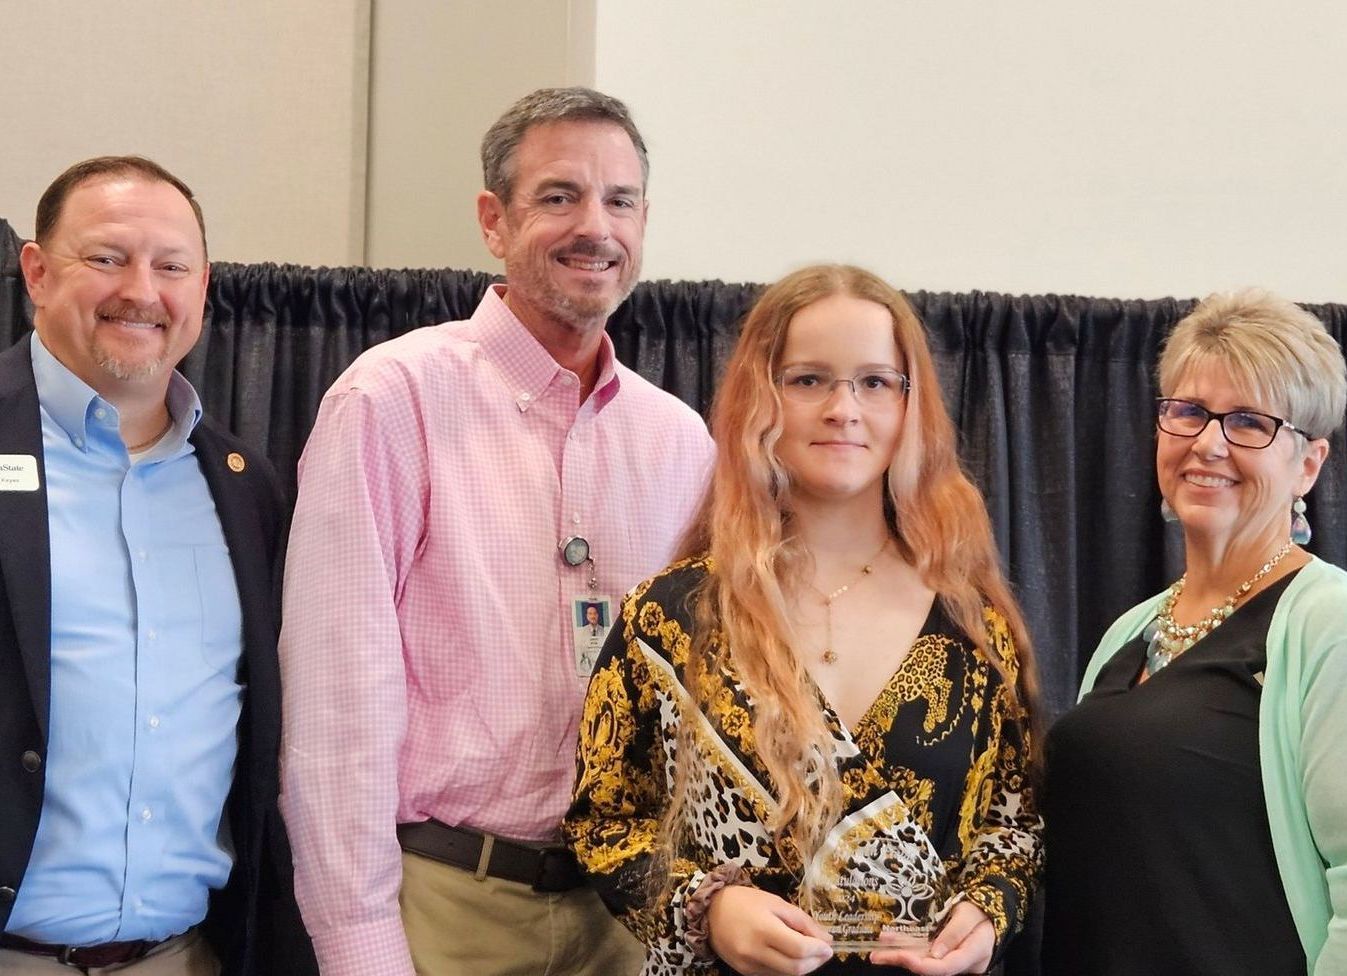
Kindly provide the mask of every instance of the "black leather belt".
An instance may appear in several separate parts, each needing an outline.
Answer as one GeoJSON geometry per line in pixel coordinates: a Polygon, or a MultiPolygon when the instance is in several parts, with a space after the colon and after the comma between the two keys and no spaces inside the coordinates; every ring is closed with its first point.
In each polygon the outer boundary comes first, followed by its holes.
{"type": "Polygon", "coordinates": [[[584,885],[584,876],[573,854],[565,847],[519,841],[483,834],[467,828],[449,826],[433,820],[397,825],[397,835],[402,849],[472,872],[480,880],[487,876],[529,885],[538,892],[565,892],[584,885]]]}
{"type": "Polygon", "coordinates": [[[82,968],[97,968],[121,965],[142,959],[166,940],[156,941],[141,940],[121,942],[113,942],[89,946],[54,945],[32,941],[19,936],[3,933],[0,937],[0,947],[37,956],[49,957],[64,965],[82,968]]]}

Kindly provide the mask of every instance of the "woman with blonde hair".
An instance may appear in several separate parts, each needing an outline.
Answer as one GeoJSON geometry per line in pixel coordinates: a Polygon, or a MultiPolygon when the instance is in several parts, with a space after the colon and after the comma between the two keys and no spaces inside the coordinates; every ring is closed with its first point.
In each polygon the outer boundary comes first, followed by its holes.
{"type": "Polygon", "coordinates": [[[564,831],[602,897],[649,948],[646,976],[690,971],[745,974],[874,972],[889,965],[924,974],[983,972],[1022,923],[1040,866],[1039,822],[1031,786],[1034,673],[1024,623],[1003,577],[983,500],[962,471],[922,327],[902,295],[870,273],[842,265],[802,269],[767,289],[748,316],[717,396],[712,424],[719,450],[713,485],[678,563],[633,590],[594,670],[582,719],[576,794],[564,831]]]}
{"type": "Polygon", "coordinates": [[[1304,498],[1314,485],[1347,408],[1347,369],[1339,346],[1315,317],[1285,300],[1257,289],[1208,297],[1173,329],[1160,358],[1156,426],[1156,467],[1164,508],[1184,533],[1185,573],[1166,590],[1125,613],[1105,634],[1086,673],[1081,703],[1055,725],[1049,738],[1045,808],[1050,850],[1044,932],[1045,972],[1099,976],[1151,973],[1342,976],[1347,963],[1347,574],[1304,551],[1310,535],[1304,498]]]}

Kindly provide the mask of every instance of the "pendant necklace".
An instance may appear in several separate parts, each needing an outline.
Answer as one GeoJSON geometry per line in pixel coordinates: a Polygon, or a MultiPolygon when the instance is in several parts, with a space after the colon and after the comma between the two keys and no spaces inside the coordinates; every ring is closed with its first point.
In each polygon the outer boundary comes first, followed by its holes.
{"type": "Polygon", "coordinates": [[[1185,585],[1186,573],[1172,584],[1161,603],[1156,616],[1143,631],[1143,639],[1147,641],[1145,666],[1147,677],[1152,676],[1222,624],[1234,611],[1235,603],[1247,594],[1252,587],[1263,578],[1291,551],[1292,543],[1288,540],[1254,575],[1244,582],[1221,604],[1211,610],[1205,617],[1191,625],[1178,625],[1172,615],[1175,604],[1185,585]]]}
{"type": "Polygon", "coordinates": [[[874,564],[888,547],[891,539],[887,539],[862,568],[860,575],[851,581],[826,594],[811,584],[807,584],[822,600],[825,611],[825,642],[820,658],[823,664],[831,665],[837,662],[838,656],[833,648],[832,606],[834,601],[846,593],[874,571],[874,564]]]}

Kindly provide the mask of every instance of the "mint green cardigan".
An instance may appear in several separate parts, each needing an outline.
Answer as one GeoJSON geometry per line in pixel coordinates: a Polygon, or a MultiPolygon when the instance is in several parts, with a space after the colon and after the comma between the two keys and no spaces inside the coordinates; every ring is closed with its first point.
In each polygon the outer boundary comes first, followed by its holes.
{"type": "MultiPolygon", "coordinates": [[[[1259,711],[1259,748],[1261,772],[1276,861],[1311,976],[1344,976],[1347,972],[1347,572],[1315,558],[1296,575],[1278,601],[1267,636],[1268,659],[1259,711]]],[[[1157,611],[1162,593],[1125,612],[1105,633],[1086,670],[1080,696],[1091,690],[1102,667],[1120,648],[1138,636],[1157,611]]]]}

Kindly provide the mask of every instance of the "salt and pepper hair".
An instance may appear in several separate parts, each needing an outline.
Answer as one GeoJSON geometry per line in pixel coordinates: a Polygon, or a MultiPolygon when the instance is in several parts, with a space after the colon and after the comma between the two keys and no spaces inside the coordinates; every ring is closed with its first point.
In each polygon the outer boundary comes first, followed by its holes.
{"type": "Polygon", "coordinates": [[[58,223],[67,199],[72,192],[84,184],[97,179],[127,177],[168,184],[182,194],[189,204],[201,233],[203,254],[207,253],[205,224],[202,210],[192,191],[184,182],[157,163],[145,157],[133,155],[95,157],[73,164],[57,177],[43,193],[37,204],[35,224],[35,238],[38,244],[45,246],[58,223]]]}
{"type": "Polygon", "coordinates": [[[1288,421],[1312,438],[1325,438],[1342,426],[1347,408],[1347,368],[1340,348],[1319,319],[1290,301],[1263,289],[1249,288],[1233,292],[1217,293],[1206,298],[1178,323],[1167,339],[1157,368],[1161,394],[1171,396],[1190,372],[1216,363],[1225,368],[1240,392],[1257,398],[1257,406],[1288,421]]]}
{"type": "Polygon", "coordinates": [[[613,97],[586,87],[541,88],[525,96],[511,106],[489,129],[482,140],[481,151],[484,187],[508,205],[514,188],[516,150],[530,128],[540,125],[562,122],[604,122],[618,126],[629,136],[640,161],[643,189],[648,180],[649,170],[646,146],[625,104],[613,97]]]}

